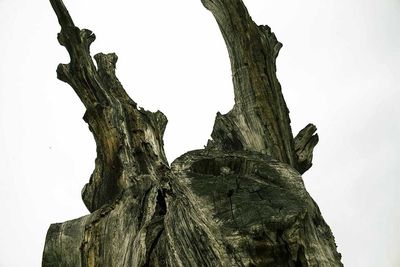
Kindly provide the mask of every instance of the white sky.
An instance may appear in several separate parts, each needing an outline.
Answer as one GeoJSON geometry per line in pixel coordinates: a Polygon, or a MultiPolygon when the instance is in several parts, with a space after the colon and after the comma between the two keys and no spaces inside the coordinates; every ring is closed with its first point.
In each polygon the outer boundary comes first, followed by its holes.
{"type": "MultiPolygon", "coordinates": [[[[324,217],[332,229],[345,265],[359,267],[400,267],[400,161],[400,90],[400,0],[394,0],[278,0],[244,0],[253,18],[259,24],[268,24],[284,45],[278,58],[278,74],[291,115],[294,134],[309,122],[317,124],[320,141],[314,152],[314,167],[303,176],[308,190],[319,205],[324,217]]],[[[56,79],[56,64],[69,62],[66,50],[57,43],[56,36],[60,28],[48,1],[0,0],[0,266],[40,266],[46,231],[50,223],[73,219],[87,213],[80,196],[80,191],[89,178],[94,166],[95,143],[83,119],[84,108],[70,87],[56,79]]],[[[115,52],[119,55],[118,76],[132,98],[146,109],[163,111],[169,119],[165,137],[165,149],[170,161],[188,150],[204,147],[210,135],[216,111],[228,112],[233,104],[233,94],[228,57],[222,37],[212,15],[202,7],[200,0],[149,0],[145,1],[64,0],[78,27],[92,29],[98,38],[92,47],[92,52],[115,52]]]]}

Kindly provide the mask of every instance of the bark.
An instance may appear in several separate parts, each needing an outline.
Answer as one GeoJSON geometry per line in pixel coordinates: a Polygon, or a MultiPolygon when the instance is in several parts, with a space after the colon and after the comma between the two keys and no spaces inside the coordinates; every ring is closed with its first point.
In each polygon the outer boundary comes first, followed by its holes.
{"type": "Polygon", "coordinates": [[[289,115],[276,74],[275,61],[281,46],[268,26],[258,26],[253,22],[241,0],[203,0],[204,6],[212,12],[222,32],[230,55],[236,103],[230,113],[217,115],[212,135],[205,149],[187,152],[169,165],[165,156],[163,145],[163,134],[168,119],[160,112],[150,112],[140,108],[127,94],[115,75],[117,55],[100,53],[94,56],[95,64],[90,54],[90,45],[96,38],[91,31],[77,28],[61,0],[50,0],[61,26],[58,41],[68,50],[71,60],[70,64],[60,64],[57,70],[58,78],[71,86],[87,108],[84,117],[94,137],[97,147],[96,165],[88,183],[82,191],[82,198],[91,214],[74,220],[51,225],[48,231],[42,261],[42,266],[342,266],[330,228],[323,219],[317,205],[307,193],[300,175],[311,167],[313,147],[318,143],[315,125],[307,125],[294,139],[291,131],[289,115]]]}

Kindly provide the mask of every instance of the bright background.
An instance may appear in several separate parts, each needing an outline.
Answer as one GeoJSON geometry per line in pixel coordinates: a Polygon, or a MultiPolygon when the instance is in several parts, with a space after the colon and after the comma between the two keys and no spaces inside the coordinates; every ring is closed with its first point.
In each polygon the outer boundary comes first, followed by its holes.
{"type": "MultiPolygon", "coordinates": [[[[400,0],[244,0],[253,18],[259,24],[269,24],[284,46],[278,59],[278,74],[291,115],[293,130],[295,134],[309,122],[317,124],[320,142],[314,151],[314,167],[303,176],[307,188],[319,205],[324,217],[332,229],[345,265],[353,267],[400,267],[400,176],[400,90],[400,0]]],[[[66,50],[57,43],[58,23],[48,1],[0,0],[0,266],[40,266],[46,232],[50,223],[73,219],[87,213],[79,194],[94,168],[95,143],[83,119],[84,108],[70,87],[56,79],[56,64],[69,62],[66,50]]],[[[212,16],[201,4],[201,0],[148,0],[144,1],[64,0],[78,27],[92,29],[99,39],[92,46],[92,52],[115,52],[119,55],[118,76],[133,99],[141,106],[153,111],[162,110],[169,120],[165,136],[165,149],[170,161],[186,151],[203,147],[209,138],[217,111],[228,112],[233,104],[233,92],[228,57],[222,37],[212,16]]]]}

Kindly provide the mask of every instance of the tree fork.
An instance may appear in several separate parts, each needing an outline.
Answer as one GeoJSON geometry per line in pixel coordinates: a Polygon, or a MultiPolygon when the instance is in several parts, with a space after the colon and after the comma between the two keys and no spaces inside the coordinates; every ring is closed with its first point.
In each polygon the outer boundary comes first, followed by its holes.
{"type": "Polygon", "coordinates": [[[294,138],[291,131],[289,115],[276,74],[275,61],[281,46],[268,26],[257,26],[252,20],[241,0],[202,0],[203,4],[215,17],[225,40],[230,56],[236,104],[227,115],[217,114],[214,128],[206,149],[187,152],[169,165],[163,147],[163,135],[168,119],[160,112],[150,112],[140,108],[127,94],[115,75],[117,55],[100,53],[94,56],[97,67],[90,54],[90,45],[96,38],[90,30],[76,28],[62,0],[50,0],[62,29],[57,39],[68,50],[71,60],[70,64],[60,64],[57,70],[58,78],[71,86],[87,108],[84,117],[96,141],[97,153],[95,168],[89,182],[82,191],[82,198],[91,214],[74,220],[51,225],[48,231],[42,261],[42,266],[342,266],[330,228],[323,219],[317,205],[307,193],[300,175],[312,166],[312,151],[318,140],[315,126],[309,125],[294,138]]]}

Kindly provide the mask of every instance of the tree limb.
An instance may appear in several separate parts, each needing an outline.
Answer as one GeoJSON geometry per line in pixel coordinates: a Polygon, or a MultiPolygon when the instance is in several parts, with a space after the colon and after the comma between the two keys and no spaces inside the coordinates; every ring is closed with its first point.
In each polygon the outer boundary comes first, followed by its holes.
{"type": "Polygon", "coordinates": [[[88,123],[96,141],[97,149],[97,157],[94,171],[89,182],[82,191],[83,200],[90,211],[94,211],[103,205],[112,202],[122,191],[139,182],[140,176],[158,173],[168,166],[163,146],[163,136],[167,120],[165,116],[159,111],[155,113],[139,109],[136,104],[128,95],[115,75],[115,68],[118,57],[114,53],[110,54],[100,53],[94,56],[98,67],[96,67],[90,54],[90,45],[95,39],[95,35],[89,30],[85,29],[81,30],[75,26],[66,8],[61,0],[50,0],[61,26],[61,31],[58,36],[59,43],[68,49],[71,60],[70,64],[60,64],[57,69],[58,79],[68,83],[73,88],[87,109],[83,119],[88,123]]]}
{"type": "Polygon", "coordinates": [[[222,117],[218,114],[212,135],[213,139],[210,144],[209,148],[221,148],[226,143],[232,143],[232,140],[226,140],[226,136],[235,136],[235,147],[240,147],[244,150],[258,151],[269,155],[292,166],[296,165],[294,156],[293,141],[288,110],[281,92],[281,88],[276,76],[275,60],[282,45],[278,41],[268,26],[257,26],[252,20],[241,0],[215,0],[211,1],[203,0],[203,4],[210,10],[216,19],[226,43],[230,57],[235,97],[235,106],[230,112],[222,117]],[[224,121],[224,126],[220,125],[224,121]]]}

